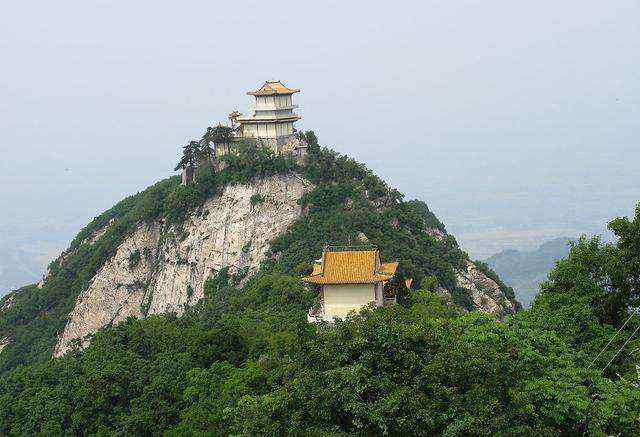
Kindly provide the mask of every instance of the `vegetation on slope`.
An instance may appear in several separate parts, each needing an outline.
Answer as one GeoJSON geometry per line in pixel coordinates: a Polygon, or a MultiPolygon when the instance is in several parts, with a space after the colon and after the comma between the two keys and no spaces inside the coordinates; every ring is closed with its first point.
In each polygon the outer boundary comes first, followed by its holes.
{"type": "Polygon", "coordinates": [[[11,295],[13,302],[10,308],[0,313],[0,339],[8,336],[11,342],[0,355],[0,373],[22,364],[47,361],[50,357],[58,333],[62,331],[77,297],[106,260],[113,256],[118,246],[141,223],[163,220],[166,226],[179,226],[181,221],[227,184],[249,183],[252,179],[276,174],[297,173],[318,186],[301,200],[310,213],[299,220],[291,230],[274,242],[273,251],[279,260],[265,264],[264,270],[298,275],[310,266],[310,261],[317,257],[325,243],[337,244],[354,242],[358,232],[363,232],[380,247],[385,258],[401,259],[401,272],[419,284],[422,278],[435,277],[444,287],[455,287],[454,268],[460,266],[466,257],[450,235],[440,242],[424,234],[424,228],[431,227],[444,231],[444,227],[421,201],[404,202],[400,193],[391,189],[364,166],[349,158],[319,147],[314,134],[309,132],[303,135],[310,145],[307,163],[301,166],[290,158],[274,155],[271,151],[248,144],[241,145],[237,153],[224,156],[226,168],[216,173],[211,165],[198,169],[194,184],[182,187],[178,177],[172,177],[122,201],[90,222],[72,242],[69,249],[49,266],[49,274],[42,288],[28,286],[11,295]]]}
{"type": "Polygon", "coordinates": [[[205,284],[205,299],[181,318],[166,314],[128,322],[97,334],[89,348],[57,360],[13,369],[0,382],[0,434],[167,434],[171,435],[230,434],[307,434],[528,435],[636,435],[640,430],[640,391],[630,383],[635,380],[634,359],[627,354],[640,346],[634,339],[610,365],[605,366],[640,322],[634,319],[599,357],[598,353],[626,319],[629,307],[638,303],[640,206],[634,219],[617,219],[610,225],[620,238],[615,245],[584,239],[577,243],[568,257],[555,268],[531,310],[521,312],[502,323],[480,313],[462,314],[425,288],[412,292],[405,306],[370,308],[330,328],[317,329],[306,322],[306,311],[315,298],[295,277],[276,273],[262,273],[239,290],[224,270],[205,284]]]}
{"type": "Polygon", "coordinates": [[[430,227],[445,232],[444,225],[435,217],[424,202],[418,201],[403,202],[403,197],[398,191],[391,189],[364,166],[345,156],[338,155],[328,150],[320,150],[313,136],[309,133],[310,148],[307,165],[301,174],[318,186],[303,197],[300,202],[306,211],[305,216],[296,222],[290,230],[276,239],[272,244],[273,258],[278,259],[274,264],[267,263],[267,268],[291,274],[298,274],[309,271],[312,263],[321,253],[325,245],[349,245],[357,243],[359,233],[364,233],[369,242],[380,249],[382,258],[400,260],[400,274],[418,284],[426,277],[434,275],[442,286],[452,289],[456,286],[454,269],[462,267],[467,257],[459,248],[453,236],[447,235],[441,242],[424,232],[430,227]]]}
{"type": "Polygon", "coordinates": [[[48,278],[41,289],[34,285],[25,287],[7,296],[5,300],[12,298],[11,306],[0,314],[0,337],[10,336],[11,343],[0,356],[0,373],[21,364],[45,361],[50,359],[57,333],[63,329],[78,294],[87,287],[88,283],[105,261],[113,255],[125,236],[132,232],[139,222],[150,221],[163,214],[163,200],[179,185],[179,178],[173,177],[154,185],[143,192],[125,199],[112,208],[93,220],[88,226],[84,228],[72,242],[68,251],[50,264],[48,278]],[[89,241],[94,233],[106,228],[106,232],[93,243],[89,241]]]}
{"type": "Polygon", "coordinates": [[[12,340],[0,356],[0,373],[20,364],[46,361],[50,359],[57,333],[62,331],[77,297],[87,286],[100,267],[113,256],[124,239],[134,231],[139,224],[161,219],[169,226],[178,224],[190,213],[202,205],[207,198],[215,194],[218,188],[230,183],[243,183],[254,177],[261,177],[294,170],[295,162],[248,146],[239,155],[227,157],[228,168],[217,174],[208,166],[199,172],[195,185],[180,186],[180,178],[175,176],[162,181],[135,195],[125,199],[93,220],[72,241],[68,250],[50,264],[47,278],[41,289],[33,285],[22,288],[4,299],[12,299],[11,307],[0,312],[0,339],[8,336],[12,340]]]}

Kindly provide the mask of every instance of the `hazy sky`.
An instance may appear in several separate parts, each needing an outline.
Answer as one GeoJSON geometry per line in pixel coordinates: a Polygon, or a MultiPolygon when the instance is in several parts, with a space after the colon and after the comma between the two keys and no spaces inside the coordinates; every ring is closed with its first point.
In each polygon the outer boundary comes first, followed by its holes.
{"type": "Polygon", "coordinates": [[[123,198],[170,174],[178,154],[178,146],[224,118],[234,107],[246,112],[250,101],[245,92],[274,77],[302,90],[297,99],[303,117],[299,128],[316,130],[321,142],[366,163],[393,186],[427,202],[472,256],[483,257],[507,246],[524,247],[549,237],[602,231],[607,220],[620,214],[630,214],[640,197],[640,4],[639,0],[449,1],[405,2],[340,1],[292,2],[22,1],[3,4],[0,11],[0,212],[0,246],[55,245],[67,240],[91,218],[123,198]]]}

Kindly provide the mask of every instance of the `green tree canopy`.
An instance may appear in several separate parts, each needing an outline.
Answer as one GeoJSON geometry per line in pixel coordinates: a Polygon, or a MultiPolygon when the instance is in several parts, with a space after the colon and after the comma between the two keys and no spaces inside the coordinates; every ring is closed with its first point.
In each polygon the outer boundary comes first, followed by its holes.
{"type": "Polygon", "coordinates": [[[190,168],[194,168],[197,164],[198,157],[199,157],[201,152],[200,145],[198,141],[191,141],[183,147],[182,157],[176,166],[174,170],[177,171],[183,169],[190,168]]]}

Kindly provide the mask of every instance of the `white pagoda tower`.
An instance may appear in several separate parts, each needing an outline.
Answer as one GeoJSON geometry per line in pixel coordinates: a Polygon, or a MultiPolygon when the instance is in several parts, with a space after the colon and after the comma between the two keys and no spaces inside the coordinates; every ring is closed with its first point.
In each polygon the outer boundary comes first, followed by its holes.
{"type": "Polygon", "coordinates": [[[259,139],[262,144],[273,147],[276,151],[280,151],[284,145],[288,143],[295,132],[294,123],[302,117],[293,112],[297,107],[292,101],[293,94],[298,93],[300,89],[289,88],[280,81],[267,81],[257,90],[246,93],[255,98],[251,116],[242,116],[238,115],[232,119],[232,123],[238,123],[237,134],[242,137],[259,139]]]}

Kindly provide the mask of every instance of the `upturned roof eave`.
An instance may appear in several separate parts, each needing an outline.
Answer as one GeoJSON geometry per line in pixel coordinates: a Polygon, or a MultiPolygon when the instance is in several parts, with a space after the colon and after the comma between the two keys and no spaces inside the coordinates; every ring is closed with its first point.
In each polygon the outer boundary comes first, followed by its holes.
{"type": "Polygon", "coordinates": [[[251,91],[250,91],[245,94],[252,96],[262,96],[283,95],[291,95],[300,92],[300,89],[288,89],[285,91],[274,90],[268,91],[259,91],[261,90],[251,91]]]}
{"type": "Polygon", "coordinates": [[[360,280],[354,280],[342,281],[330,280],[325,278],[321,276],[312,276],[300,278],[305,282],[317,285],[333,285],[366,284],[375,284],[381,282],[386,282],[392,279],[393,275],[383,275],[379,274],[374,277],[360,280]]]}
{"type": "Polygon", "coordinates": [[[286,121],[297,121],[301,119],[301,116],[295,115],[296,116],[280,117],[259,118],[245,117],[240,117],[235,120],[239,123],[272,123],[286,121]]]}

